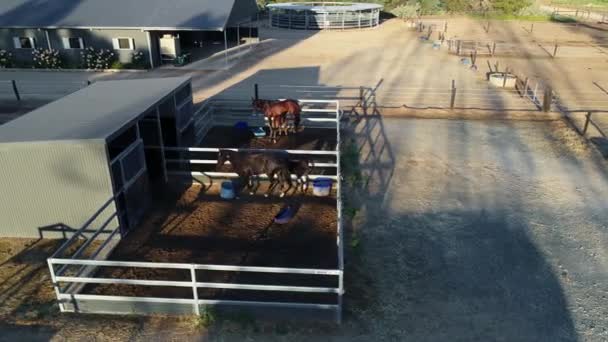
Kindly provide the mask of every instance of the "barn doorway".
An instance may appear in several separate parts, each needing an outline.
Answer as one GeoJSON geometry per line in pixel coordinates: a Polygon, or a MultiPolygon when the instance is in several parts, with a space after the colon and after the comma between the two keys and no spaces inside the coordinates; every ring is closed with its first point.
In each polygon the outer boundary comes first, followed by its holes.
{"type": "Polygon", "coordinates": [[[140,137],[138,125],[133,125],[108,142],[108,149],[111,159],[110,163],[113,183],[116,200],[117,211],[120,222],[121,234],[123,236],[127,235],[129,231],[140,223],[149,204],[149,192],[150,186],[143,140],[140,137]]]}

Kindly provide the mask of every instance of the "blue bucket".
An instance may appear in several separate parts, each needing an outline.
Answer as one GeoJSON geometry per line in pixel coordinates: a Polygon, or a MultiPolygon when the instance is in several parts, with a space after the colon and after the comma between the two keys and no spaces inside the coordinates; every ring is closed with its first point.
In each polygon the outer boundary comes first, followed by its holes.
{"type": "Polygon", "coordinates": [[[223,181],[221,185],[220,197],[224,199],[234,199],[235,197],[235,192],[233,183],[230,181],[223,181]]]}
{"type": "Polygon", "coordinates": [[[234,129],[238,131],[247,131],[249,128],[248,123],[243,121],[239,121],[234,125],[234,129]]]}
{"type": "Polygon", "coordinates": [[[330,195],[333,183],[333,180],[329,178],[318,178],[313,181],[313,195],[320,197],[325,197],[330,195]]]}
{"type": "Polygon", "coordinates": [[[286,206],[275,216],[274,221],[275,223],[280,224],[286,224],[293,218],[295,214],[295,210],[290,206],[286,206]]]}

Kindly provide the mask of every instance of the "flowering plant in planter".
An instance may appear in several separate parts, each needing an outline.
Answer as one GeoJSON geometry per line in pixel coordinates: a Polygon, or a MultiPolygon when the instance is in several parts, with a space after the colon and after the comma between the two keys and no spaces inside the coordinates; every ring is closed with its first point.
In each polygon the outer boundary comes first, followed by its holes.
{"type": "Polygon", "coordinates": [[[39,48],[32,51],[34,66],[34,68],[59,69],[60,69],[62,64],[61,57],[58,50],[49,49],[45,49],[39,48]]]}
{"type": "Polygon", "coordinates": [[[9,52],[5,50],[0,50],[0,68],[4,68],[11,67],[13,64],[13,55],[9,52]]]}
{"type": "Polygon", "coordinates": [[[111,50],[105,49],[96,50],[92,47],[88,47],[81,52],[82,63],[84,68],[88,69],[101,70],[110,68],[114,59],[115,55],[111,50]]]}

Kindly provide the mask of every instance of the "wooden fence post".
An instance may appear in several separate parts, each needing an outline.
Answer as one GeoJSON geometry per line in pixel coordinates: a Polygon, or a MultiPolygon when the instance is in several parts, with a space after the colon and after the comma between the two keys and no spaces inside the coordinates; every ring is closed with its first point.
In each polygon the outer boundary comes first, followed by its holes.
{"type": "Polygon", "coordinates": [[[558,45],[556,41],[552,57],[555,58],[556,56],[557,51],[558,49],[558,45]]]}
{"type": "Polygon", "coordinates": [[[534,25],[534,23],[531,23],[530,32],[531,33],[533,33],[534,25]]]}
{"type": "Polygon", "coordinates": [[[586,115],[586,120],[584,125],[583,134],[584,135],[586,135],[589,123],[590,123],[592,113],[590,112],[589,111],[586,115]]]}
{"type": "Polygon", "coordinates": [[[15,97],[16,97],[17,101],[21,101],[20,93],[19,93],[16,82],[15,80],[11,80],[12,85],[15,97]]]}
{"type": "Polygon", "coordinates": [[[471,52],[471,68],[475,68],[477,67],[476,64],[477,53],[477,49],[475,49],[475,50],[471,52]]]}
{"type": "Polygon", "coordinates": [[[458,40],[457,47],[457,55],[460,56],[461,50],[461,45],[462,41],[460,40],[458,40]]]}
{"type": "Polygon", "coordinates": [[[523,91],[521,95],[521,97],[527,96],[528,88],[528,83],[529,81],[528,77],[526,77],[524,83],[524,87],[523,91]]]}
{"type": "Polygon", "coordinates": [[[545,112],[549,112],[551,109],[551,105],[553,97],[553,93],[551,87],[549,86],[548,85],[545,89],[544,93],[542,110],[545,112]]]}
{"type": "Polygon", "coordinates": [[[496,43],[494,40],[492,48],[492,52],[491,55],[494,56],[495,54],[496,47],[496,43]]]}
{"type": "Polygon", "coordinates": [[[361,107],[363,108],[363,113],[366,114],[367,114],[367,102],[365,98],[364,88],[365,87],[361,86],[359,88],[359,94],[361,107]]]}
{"type": "Polygon", "coordinates": [[[455,84],[455,80],[452,80],[451,98],[450,105],[450,107],[453,111],[455,105],[456,89],[455,84]]]}
{"type": "Polygon", "coordinates": [[[255,83],[254,86],[254,96],[255,100],[259,100],[259,88],[257,83],[255,83]]]}

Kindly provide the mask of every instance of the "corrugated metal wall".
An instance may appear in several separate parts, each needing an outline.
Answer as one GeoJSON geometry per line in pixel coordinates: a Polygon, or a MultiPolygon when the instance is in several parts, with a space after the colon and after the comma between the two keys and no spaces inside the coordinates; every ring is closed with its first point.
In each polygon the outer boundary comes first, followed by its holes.
{"type": "MultiPolygon", "coordinates": [[[[60,223],[76,229],[81,227],[113,194],[104,141],[59,141],[57,142],[35,142],[0,144],[0,237],[40,237],[39,228],[60,223]]],[[[92,227],[98,226],[112,214],[115,208],[112,204],[97,220],[92,227]]],[[[109,227],[115,227],[117,223],[113,222],[109,227]]],[[[55,237],[53,233],[44,237],[55,237]]]]}

